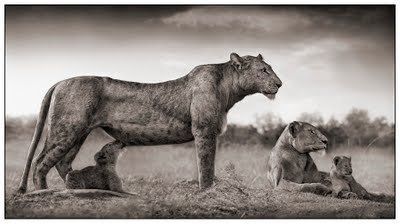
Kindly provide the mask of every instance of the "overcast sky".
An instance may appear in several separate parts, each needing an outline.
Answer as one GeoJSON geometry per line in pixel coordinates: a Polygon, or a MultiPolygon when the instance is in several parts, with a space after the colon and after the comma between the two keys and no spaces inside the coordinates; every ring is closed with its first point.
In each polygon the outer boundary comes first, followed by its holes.
{"type": "Polygon", "coordinates": [[[237,104],[228,114],[228,123],[253,124],[256,114],[273,112],[288,122],[295,119],[303,112],[320,112],[326,121],[332,116],[342,119],[353,107],[367,109],[372,117],[386,116],[389,122],[394,121],[394,7],[304,7],[272,6],[232,7],[222,6],[206,7],[202,6],[192,7],[173,6],[165,7],[105,7],[60,7],[38,6],[32,7],[6,6],[6,115],[26,115],[38,113],[41,101],[47,90],[55,83],[63,79],[79,75],[97,75],[138,82],[159,82],[177,78],[186,74],[197,65],[227,62],[232,51],[242,55],[256,55],[260,52],[284,83],[273,102],[260,94],[252,95],[237,104]]]}

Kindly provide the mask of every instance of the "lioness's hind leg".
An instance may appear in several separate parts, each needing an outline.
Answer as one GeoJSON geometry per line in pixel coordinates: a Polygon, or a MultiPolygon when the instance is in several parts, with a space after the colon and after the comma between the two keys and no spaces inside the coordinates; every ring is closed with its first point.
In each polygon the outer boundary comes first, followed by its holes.
{"type": "Polygon", "coordinates": [[[51,168],[55,166],[79,141],[80,137],[83,131],[77,131],[69,129],[70,130],[58,130],[50,133],[50,134],[46,140],[45,147],[42,152],[39,156],[36,163],[34,168],[33,177],[34,183],[36,190],[43,189],[47,189],[47,184],[46,177],[51,168]]]}
{"type": "Polygon", "coordinates": [[[50,149],[48,152],[41,161],[37,163],[35,168],[34,170],[33,177],[34,183],[36,190],[45,189],[47,188],[47,182],[46,177],[51,168],[57,164],[67,152],[69,148],[69,146],[63,145],[59,145],[61,146],[56,146],[50,149]]]}
{"type": "Polygon", "coordinates": [[[87,136],[88,135],[84,135],[76,145],[71,149],[68,152],[56,165],[56,168],[60,176],[64,181],[65,183],[66,179],[66,175],[70,172],[72,171],[72,163],[79,151],[87,136]]]}
{"type": "MultiPolygon", "coordinates": [[[[37,168],[39,163],[40,164],[43,160],[48,152],[49,146],[48,148],[48,144],[49,142],[47,137],[45,140],[44,147],[37,157],[35,158],[32,166],[33,168],[33,182],[36,187],[37,183],[38,185],[37,180],[35,177],[36,176],[35,173],[37,173],[37,168]]],[[[47,185],[46,185],[42,188],[45,189],[47,188],[47,185]]]]}

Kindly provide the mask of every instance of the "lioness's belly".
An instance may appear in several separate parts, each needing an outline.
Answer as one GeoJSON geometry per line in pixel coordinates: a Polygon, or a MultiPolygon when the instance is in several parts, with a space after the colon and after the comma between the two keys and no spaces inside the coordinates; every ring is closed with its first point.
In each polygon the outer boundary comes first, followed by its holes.
{"type": "Polygon", "coordinates": [[[121,141],[129,145],[149,145],[174,144],[187,142],[193,140],[193,136],[191,130],[191,120],[189,110],[185,105],[188,103],[176,102],[171,99],[167,100],[160,97],[155,97],[146,91],[142,96],[138,96],[131,98],[118,98],[109,96],[105,97],[107,100],[101,104],[100,108],[97,112],[95,118],[97,126],[101,127],[110,135],[116,139],[121,141]],[[150,100],[154,98],[160,102],[155,103],[150,100]]]}
{"type": "Polygon", "coordinates": [[[194,138],[191,131],[191,125],[176,121],[175,122],[163,123],[150,123],[146,125],[137,124],[133,123],[119,123],[113,124],[109,127],[102,127],[106,132],[116,139],[121,141],[129,145],[150,145],[171,144],[186,143],[184,142],[192,141],[194,138]]]}

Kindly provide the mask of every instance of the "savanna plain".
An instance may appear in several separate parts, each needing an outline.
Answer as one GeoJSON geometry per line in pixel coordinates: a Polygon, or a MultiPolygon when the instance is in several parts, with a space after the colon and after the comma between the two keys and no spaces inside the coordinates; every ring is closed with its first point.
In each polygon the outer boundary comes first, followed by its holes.
{"type": "MultiPolygon", "coordinates": [[[[24,135],[6,140],[5,183],[5,198],[6,218],[394,218],[395,208],[394,203],[383,203],[354,199],[340,199],[306,193],[296,193],[280,190],[273,190],[268,183],[266,175],[266,163],[271,149],[262,145],[232,145],[219,147],[216,157],[216,178],[215,185],[209,189],[202,191],[197,188],[197,171],[195,150],[193,144],[137,147],[128,147],[118,161],[117,170],[123,182],[123,188],[134,195],[130,197],[86,197],[70,195],[19,195],[15,194],[26,159],[27,150],[32,136],[24,135]]],[[[344,147],[324,155],[312,154],[319,170],[329,171],[333,156],[337,154],[352,156],[354,178],[369,191],[394,195],[394,148],[348,148],[344,147]]],[[[97,138],[91,134],[82,147],[73,164],[73,169],[81,169],[89,165],[94,165],[93,155],[112,138],[97,138]]],[[[52,169],[48,176],[49,188],[63,189],[64,185],[56,170],[52,169]]],[[[30,174],[28,191],[33,191],[32,178],[30,174]]],[[[37,153],[42,149],[42,142],[37,149],[37,153]]]]}

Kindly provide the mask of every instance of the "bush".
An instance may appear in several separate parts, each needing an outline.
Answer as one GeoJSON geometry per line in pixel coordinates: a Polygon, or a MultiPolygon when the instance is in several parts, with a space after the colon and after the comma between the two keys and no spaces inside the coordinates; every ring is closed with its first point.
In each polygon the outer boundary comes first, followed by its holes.
{"type": "MultiPolygon", "coordinates": [[[[317,126],[328,139],[328,147],[330,150],[342,147],[356,147],[368,149],[370,147],[393,147],[395,138],[395,125],[388,123],[386,117],[378,117],[373,120],[369,117],[368,111],[359,109],[352,109],[341,123],[333,117],[325,123],[319,113],[302,113],[297,120],[307,122],[317,126]]],[[[276,142],[286,125],[278,115],[272,113],[268,113],[257,117],[254,125],[243,125],[229,124],[225,133],[217,139],[219,146],[228,147],[232,145],[259,145],[268,146],[265,148],[271,148],[276,142]]],[[[18,117],[13,117],[7,116],[6,121],[6,140],[8,140],[31,137],[35,128],[36,118],[32,116],[18,117]]],[[[91,139],[105,140],[110,137],[100,129],[96,129],[91,134],[91,139]]]]}

